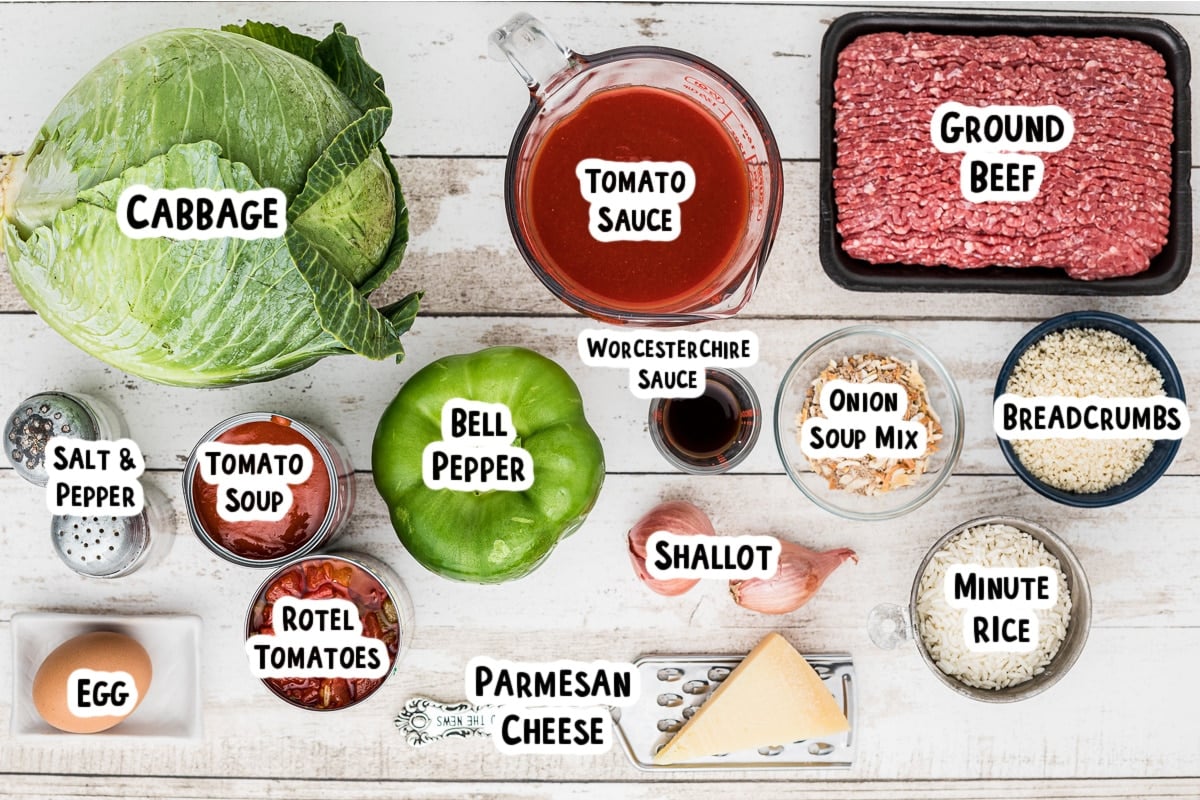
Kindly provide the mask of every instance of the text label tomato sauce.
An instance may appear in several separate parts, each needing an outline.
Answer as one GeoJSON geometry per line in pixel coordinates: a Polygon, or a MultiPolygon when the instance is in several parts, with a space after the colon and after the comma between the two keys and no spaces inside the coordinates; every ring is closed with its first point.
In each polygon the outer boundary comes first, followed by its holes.
{"type": "Polygon", "coordinates": [[[572,293],[601,305],[630,309],[674,310],[696,299],[696,292],[722,274],[729,264],[743,236],[751,197],[747,170],[734,141],[714,116],[679,92],[635,85],[598,91],[550,129],[532,158],[526,196],[525,233],[545,269],[572,293]],[[583,194],[575,169],[584,159],[630,162],[687,162],[695,173],[695,191],[681,206],[681,234],[673,241],[597,241],[589,231],[589,201],[583,194]]]}

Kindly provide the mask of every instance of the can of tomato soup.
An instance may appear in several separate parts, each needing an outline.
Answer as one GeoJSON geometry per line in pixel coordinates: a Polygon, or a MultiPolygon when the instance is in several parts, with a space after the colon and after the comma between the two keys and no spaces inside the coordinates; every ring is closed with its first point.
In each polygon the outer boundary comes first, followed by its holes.
{"type": "Polygon", "coordinates": [[[353,468],[344,446],[319,429],[288,416],[264,412],[247,412],[227,419],[210,430],[191,451],[183,474],[183,492],[190,524],[201,542],[220,557],[239,565],[251,567],[276,567],[322,548],[342,532],[352,513],[356,490],[353,468]]]}
{"type": "Polygon", "coordinates": [[[273,694],[295,707],[319,711],[331,711],[358,705],[376,692],[397,670],[397,665],[410,645],[414,626],[412,602],[403,583],[393,570],[378,559],[358,552],[337,552],[299,557],[278,568],[261,584],[249,606],[245,620],[246,653],[252,671],[273,694]],[[354,605],[357,630],[348,632],[344,623],[315,625],[310,619],[345,620],[332,611],[322,617],[322,607],[335,608],[340,602],[354,605]],[[279,608],[282,598],[313,602],[307,621],[303,611],[292,614],[301,621],[290,628],[279,608]],[[380,641],[374,645],[378,656],[377,669],[369,675],[351,671],[365,667],[361,636],[380,641]],[[270,678],[262,672],[269,664],[273,668],[270,678]]]}

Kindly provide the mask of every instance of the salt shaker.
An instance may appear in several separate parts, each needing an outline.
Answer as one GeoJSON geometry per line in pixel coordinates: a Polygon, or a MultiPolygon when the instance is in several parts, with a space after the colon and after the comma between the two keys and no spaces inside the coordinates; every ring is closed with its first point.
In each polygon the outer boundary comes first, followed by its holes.
{"type": "Polygon", "coordinates": [[[4,434],[5,452],[16,473],[26,480],[39,486],[46,486],[48,479],[45,463],[46,445],[52,437],[59,436],[89,440],[108,440],[120,438],[124,428],[121,420],[114,411],[101,401],[87,396],[51,391],[37,394],[23,401],[9,417],[5,425],[4,434]]]}

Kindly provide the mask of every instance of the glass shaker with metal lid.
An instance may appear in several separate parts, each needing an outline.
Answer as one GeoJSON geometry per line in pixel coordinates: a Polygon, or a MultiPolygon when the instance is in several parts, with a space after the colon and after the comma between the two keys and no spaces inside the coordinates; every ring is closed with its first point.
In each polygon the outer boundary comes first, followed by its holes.
{"type": "Polygon", "coordinates": [[[48,481],[45,463],[46,446],[51,438],[59,436],[89,440],[110,440],[123,437],[124,425],[119,416],[104,402],[86,395],[49,391],[27,398],[8,417],[4,431],[5,452],[16,473],[26,480],[39,486],[45,486],[48,481]]]}
{"type": "MultiPolygon", "coordinates": [[[[50,527],[52,548],[65,564],[79,574],[90,577],[113,578],[126,575],[163,556],[169,548],[172,516],[169,501],[152,486],[144,485],[144,504],[141,513],[129,516],[105,514],[52,516],[50,527]]],[[[105,402],[83,394],[48,391],[27,398],[8,417],[4,430],[5,452],[16,473],[37,486],[47,486],[46,453],[49,441],[56,436],[94,441],[122,439],[128,434],[122,418],[105,402]]]]}
{"type": "Polygon", "coordinates": [[[174,516],[167,498],[152,485],[144,484],[144,504],[141,513],[129,516],[102,514],[82,516],[54,515],[51,520],[51,542],[56,553],[65,564],[78,574],[96,578],[118,578],[132,573],[150,563],[161,561],[173,540],[174,516]]]}

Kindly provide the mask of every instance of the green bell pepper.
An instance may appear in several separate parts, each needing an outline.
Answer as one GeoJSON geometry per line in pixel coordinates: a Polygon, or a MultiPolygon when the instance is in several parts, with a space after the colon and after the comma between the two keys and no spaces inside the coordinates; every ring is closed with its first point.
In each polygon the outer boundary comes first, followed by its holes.
{"type": "Polygon", "coordinates": [[[375,484],[385,502],[398,537],[411,554],[428,569],[446,578],[481,583],[496,583],[524,576],[542,563],[559,540],[577,530],[595,503],[605,475],[602,443],[586,421],[580,392],[570,376],[556,363],[532,350],[516,347],[492,347],[478,352],[441,358],[417,372],[403,386],[381,418],[373,443],[372,462],[375,484]],[[427,488],[422,471],[422,454],[428,444],[442,439],[442,406],[453,398],[508,405],[517,437],[512,445],[527,450],[534,464],[534,483],[526,491],[459,491],[427,488]]]}

